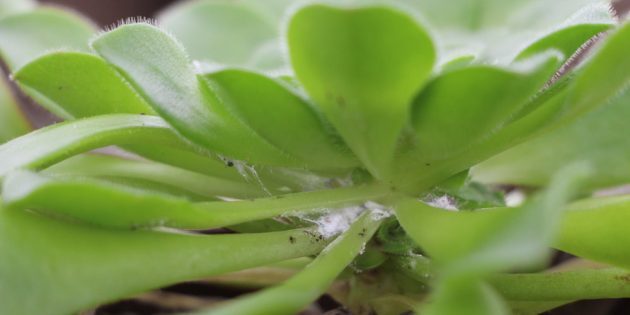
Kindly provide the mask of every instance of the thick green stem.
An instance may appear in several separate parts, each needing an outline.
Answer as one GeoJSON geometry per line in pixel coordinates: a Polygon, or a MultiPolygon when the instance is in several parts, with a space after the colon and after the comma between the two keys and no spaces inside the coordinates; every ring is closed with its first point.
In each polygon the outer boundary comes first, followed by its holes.
{"type": "Polygon", "coordinates": [[[378,227],[381,220],[370,211],[364,214],[342,235],[325,248],[319,256],[301,272],[283,284],[237,300],[221,308],[198,314],[215,315],[238,315],[242,314],[255,315],[263,315],[272,314],[276,315],[289,314],[295,314],[326,291],[331,284],[362,249],[378,227]]]}
{"type": "Polygon", "coordinates": [[[616,268],[607,268],[603,269],[589,269],[560,272],[523,274],[507,274],[495,275],[489,281],[506,299],[514,301],[557,301],[587,299],[622,298],[630,297],[630,271],[616,268]]]}
{"type": "Polygon", "coordinates": [[[12,170],[22,168],[40,169],[53,164],[73,155],[101,147],[117,144],[144,143],[157,143],[165,145],[173,145],[180,144],[181,140],[177,137],[163,120],[157,117],[149,116],[117,114],[113,115],[106,115],[58,124],[35,131],[10,141],[0,146],[0,178],[12,170]]]}
{"type": "Polygon", "coordinates": [[[100,225],[122,228],[164,226],[188,229],[203,229],[221,227],[288,214],[297,210],[310,211],[324,207],[339,206],[380,198],[389,192],[381,186],[370,185],[299,193],[262,199],[228,202],[212,202],[194,203],[184,199],[131,189],[125,187],[97,181],[69,179],[59,180],[26,171],[17,171],[6,177],[3,189],[5,205],[12,208],[40,210],[53,215],[68,217],[100,225]]]}
{"type": "Polygon", "coordinates": [[[85,154],[72,157],[48,168],[43,172],[58,177],[89,177],[104,178],[110,181],[126,183],[131,182],[133,187],[139,183],[147,183],[165,186],[176,190],[175,195],[184,196],[192,195],[198,199],[206,199],[218,196],[226,196],[236,198],[253,198],[267,195],[257,184],[253,185],[245,182],[209,176],[169,165],[149,161],[125,159],[113,156],[98,154],[85,154]]]}
{"type": "MultiPolygon", "coordinates": [[[[519,301],[526,302],[549,302],[562,303],[559,301],[569,301],[585,299],[624,298],[630,297],[630,271],[618,268],[604,268],[596,269],[591,268],[543,273],[511,274],[495,274],[488,279],[490,284],[506,299],[515,302],[519,301]]],[[[425,256],[418,256],[399,257],[395,261],[400,270],[410,277],[422,283],[427,283],[432,274],[431,264],[425,256]]]]}
{"type": "Polygon", "coordinates": [[[14,211],[0,207],[0,294],[0,314],[43,314],[41,309],[45,306],[45,314],[55,315],[66,314],[171,284],[257,267],[284,260],[312,255],[321,251],[326,242],[312,236],[313,231],[303,230],[250,234],[201,235],[147,231],[132,231],[116,229],[108,229],[54,220],[26,211],[14,211]]]}

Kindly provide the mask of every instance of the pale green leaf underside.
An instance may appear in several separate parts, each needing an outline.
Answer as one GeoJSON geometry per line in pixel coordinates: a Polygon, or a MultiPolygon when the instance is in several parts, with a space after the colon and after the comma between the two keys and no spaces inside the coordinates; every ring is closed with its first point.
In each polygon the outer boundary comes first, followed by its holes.
{"type": "Polygon", "coordinates": [[[411,99],[431,73],[435,59],[434,47],[426,31],[411,17],[397,10],[385,7],[343,8],[321,5],[311,5],[301,9],[289,20],[287,37],[291,62],[297,77],[313,100],[322,110],[357,156],[374,175],[380,178],[388,178],[395,148],[402,129],[406,122],[411,99]]]}
{"type": "Polygon", "coordinates": [[[309,235],[300,230],[261,234],[215,235],[208,236],[175,234],[145,231],[130,231],[103,229],[94,226],[80,225],[54,220],[24,211],[14,211],[0,208],[0,285],[0,295],[4,301],[0,305],[0,314],[41,314],[43,305],[49,315],[66,315],[144,291],[179,282],[253,267],[283,260],[315,254],[321,250],[322,242],[314,242],[309,235]],[[90,284],[89,290],[84,286],[90,284]]]}

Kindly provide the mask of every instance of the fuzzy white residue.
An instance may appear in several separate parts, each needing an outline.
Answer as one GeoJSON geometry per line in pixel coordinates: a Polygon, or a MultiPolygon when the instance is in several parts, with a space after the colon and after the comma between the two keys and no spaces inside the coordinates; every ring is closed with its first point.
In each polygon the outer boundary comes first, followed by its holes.
{"type": "Polygon", "coordinates": [[[375,221],[379,221],[389,217],[394,214],[393,213],[393,209],[387,207],[381,204],[371,201],[366,201],[363,208],[370,209],[371,213],[370,212],[371,218],[371,219],[375,221]]]}
{"type": "Polygon", "coordinates": [[[521,190],[515,189],[507,193],[506,193],[504,198],[505,200],[505,204],[510,207],[515,207],[519,206],[523,204],[526,198],[526,197],[525,193],[521,190]]]}
{"type": "Polygon", "coordinates": [[[358,255],[359,255],[359,256],[364,254],[366,250],[367,246],[367,242],[363,242],[363,243],[358,255]]]}
{"type": "Polygon", "coordinates": [[[375,202],[369,201],[363,204],[336,209],[325,208],[319,209],[314,209],[316,214],[314,217],[313,210],[305,212],[294,212],[286,215],[297,217],[305,221],[313,223],[317,226],[317,232],[323,237],[328,239],[344,232],[349,228],[364,211],[370,211],[371,219],[377,221],[387,218],[393,214],[393,210],[375,202]]]}
{"type": "Polygon", "coordinates": [[[436,196],[430,195],[423,199],[423,201],[428,205],[437,208],[439,208],[451,211],[457,211],[458,209],[455,200],[451,197],[447,195],[436,196]]]}
{"type": "Polygon", "coordinates": [[[301,191],[311,191],[324,189],[329,187],[329,178],[316,175],[305,170],[285,168],[275,168],[274,171],[280,174],[284,177],[288,177],[294,182],[299,183],[301,191]]]}
{"type": "Polygon", "coordinates": [[[352,206],[334,210],[324,210],[328,213],[314,220],[310,219],[304,219],[317,225],[317,232],[325,238],[330,238],[346,231],[356,219],[365,209],[363,206],[352,206]]]}

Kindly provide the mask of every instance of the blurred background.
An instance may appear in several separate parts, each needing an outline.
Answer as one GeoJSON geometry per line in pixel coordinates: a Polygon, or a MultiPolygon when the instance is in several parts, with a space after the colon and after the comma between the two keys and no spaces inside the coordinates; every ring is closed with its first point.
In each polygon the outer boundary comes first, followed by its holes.
{"type": "Polygon", "coordinates": [[[75,9],[90,17],[100,25],[104,26],[116,23],[118,20],[134,16],[152,17],[157,12],[161,9],[172,3],[183,1],[174,0],[109,0],[105,1],[101,0],[43,0],[42,3],[58,4],[66,7],[70,7],[75,9]]]}
{"type": "MultiPolygon", "coordinates": [[[[106,0],[44,0],[40,2],[58,4],[68,7],[72,7],[90,17],[95,21],[102,26],[109,25],[117,22],[118,20],[133,16],[151,17],[161,9],[172,3],[186,1],[183,0],[106,0]]],[[[630,8],[630,0],[614,0],[614,5],[619,12],[627,12],[630,8]]]]}

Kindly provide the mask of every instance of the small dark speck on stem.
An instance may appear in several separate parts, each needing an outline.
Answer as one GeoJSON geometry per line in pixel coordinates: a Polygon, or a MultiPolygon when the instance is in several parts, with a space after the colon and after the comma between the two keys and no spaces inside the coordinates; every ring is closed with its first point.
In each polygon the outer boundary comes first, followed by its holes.
{"type": "Polygon", "coordinates": [[[293,236],[290,236],[289,239],[290,243],[293,244],[297,241],[296,240],[293,236]]]}
{"type": "Polygon", "coordinates": [[[342,107],[344,107],[346,104],[344,97],[340,96],[338,96],[336,100],[338,105],[342,107]]]}
{"type": "Polygon", "coordinates": [[[229,167],[233,167],[234,165],[235,164],[231,161],[227,161],[227,166],[229,167]]]}
{"type": "Polygon", "coordinates": [[[361,237],[365,237],[366,233],[366,229],[364,228],[357,234],[361,237]]]}
{"type": "Polygon", "coordinates": [[[626,283],[630,283],[630,273],[628,274],[627,274],[615,276],[615,279],[622,281],[626,283]]]}

